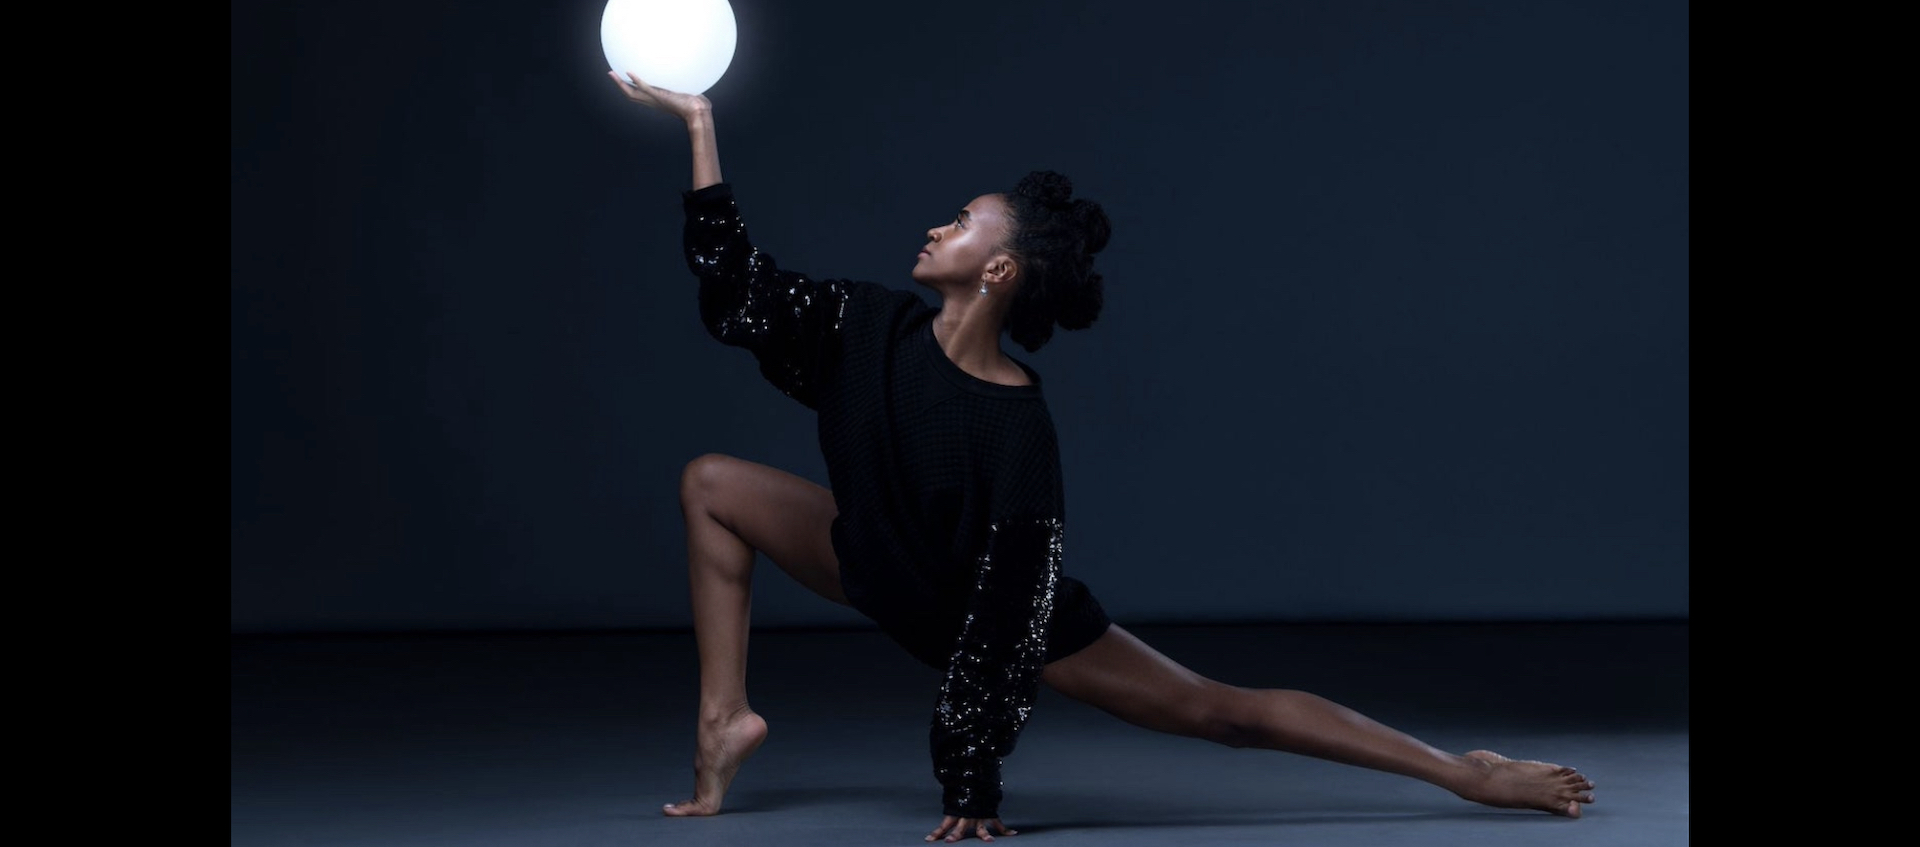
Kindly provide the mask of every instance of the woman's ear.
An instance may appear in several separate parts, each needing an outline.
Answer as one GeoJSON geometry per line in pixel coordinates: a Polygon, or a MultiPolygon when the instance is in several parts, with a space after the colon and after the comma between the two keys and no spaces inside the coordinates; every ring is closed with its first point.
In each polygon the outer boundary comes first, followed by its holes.
{"type": "Polygon", "coordinates": [[[1019,267],[1017,262],[1008,254],[999,254],[989,261],[985,273],[986,279],[996,282],[1007,282],[1013,280],[1018,273],[1019,267]]]}

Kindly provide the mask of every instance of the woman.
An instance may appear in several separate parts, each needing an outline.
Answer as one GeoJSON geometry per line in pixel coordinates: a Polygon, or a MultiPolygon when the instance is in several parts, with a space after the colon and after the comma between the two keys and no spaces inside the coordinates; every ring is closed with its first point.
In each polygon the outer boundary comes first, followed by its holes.
{"type": "Polygon", "coordinates": [[[706,98],[633,83],[609,73],[629,99],[683,119],[693,144],[693,190],[684,194],[688,264],[699,278],[701,317],[717,340],[751,350],[769,382],[816,412],[832,490],[771,467],[714,454],[690,462],[681,484],[702,684],[694,798],[663,807],[668,816],[714,815],[735,772],[766,738],[767,724],[749,708],[744,684],[751,570],[757,549],[815,593],[864,613],[918,659],[945,672],[929,735],[945,816],[925,840],[1016,834],[999,820],[1000,760],[1011,752],[1041,682],[1136,725],[1233,746],[1278,749],[1420,778],[1481,804],[1578,816],[1594,785],[1572,768],[1506,759],[1487,750],[1451,755],[1310,693],[1239,688],[1200,676],[1158,653],[1109,620],[1082,582],[1061,574],[1064,507],[1055,434],[1037,372],[998,349],[1003,330],[1030,352],[1048,341],[1055,324],[1073,330],[1091,325],[1101,307],[1101,278],[1090,269],[1110,230],[1099,205],[1071,198],[1071,183],[1055,173],[1031,173],[1011,193],[977,196],[947,224],[930,230],[911,277],[941,295],[943,307],[931,310],[913,293],[862,282],[811,279],[782,269],[750,243],[718,163],[711,104],[706,98]]]}

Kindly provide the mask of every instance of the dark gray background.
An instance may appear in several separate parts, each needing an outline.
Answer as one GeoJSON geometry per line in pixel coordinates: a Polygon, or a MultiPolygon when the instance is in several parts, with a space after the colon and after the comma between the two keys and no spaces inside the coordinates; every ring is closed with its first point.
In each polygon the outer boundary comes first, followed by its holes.
{"type": "MultiPolygon", "coordinates": [[[[1068,571],[1087,581],[1119,621],[1685,619],[1689,603],[1688,5],[1669,2],[1381,2],[937,4],[736,0],[739,50],[714,99],[723,165],[759,244],[793,269],[902,287],[926,228],[1036,167],[1063,171],[1113,216],[1103,319],[1022,359],[1043,373],[1062,444],[1069,508],[1068,571]]],[[[771,464],[824,483],[810,412],[763,383],[750,356],[706,336],[678,244],[688,145],[676,121],[625,102],[603,72],[596,1],[358,3],[237,3],[232,7],[231,626],[236,631],[684,626],[689,623],[677,478],[686,461],[711,450],[771,464]]],[[[762,560],[755,624],[861,623],[858,615],[812,596],[762,560]]]]}

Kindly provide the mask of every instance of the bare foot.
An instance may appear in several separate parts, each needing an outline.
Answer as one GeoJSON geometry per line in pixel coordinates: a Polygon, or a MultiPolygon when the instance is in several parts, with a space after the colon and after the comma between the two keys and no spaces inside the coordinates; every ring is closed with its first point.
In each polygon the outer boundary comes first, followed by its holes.
{"type": "Polygon", "coordinates": [[[1464,799],[1496,807],[1535,809],[1572,818],[1581,817],[1581,804],[1594,802],[1593,783],[1573,768],[1535,761],[1516,761],[1486,750],[1474,750],[1463,755],[1479,769],[1479,775],[1455,792],[1464,799]]]}
{"type": "Polygon", "coordinates": [[[706,816],[716,814],[720,811],[724,795],[742,763],[756,751],[766,738],[768,730],[765,720],[749,709],[742,710],[720,721],[702,721],[699,728],[695,766],[696,782],[695,796],[690,800],[663,805],[663,813],[670,816],[706,816]]]}

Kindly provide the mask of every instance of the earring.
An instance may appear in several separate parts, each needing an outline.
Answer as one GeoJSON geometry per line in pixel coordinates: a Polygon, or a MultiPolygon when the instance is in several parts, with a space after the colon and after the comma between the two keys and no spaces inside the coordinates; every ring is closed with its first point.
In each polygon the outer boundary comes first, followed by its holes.
{"type": "Polygon", "coordinates": [[[988,295],[988,290],[987,283],[983,282],[980,291],[980,295],[984,296],[988,295]]]}

